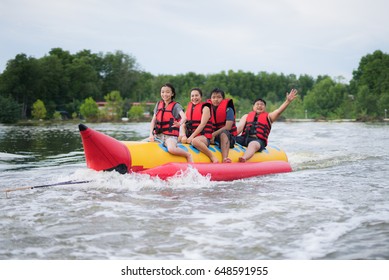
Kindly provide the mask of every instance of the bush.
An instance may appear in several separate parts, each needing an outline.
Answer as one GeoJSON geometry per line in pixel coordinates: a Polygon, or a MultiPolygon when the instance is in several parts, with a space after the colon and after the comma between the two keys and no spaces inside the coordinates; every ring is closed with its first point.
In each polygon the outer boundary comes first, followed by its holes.
{"type": "Polygon", "coordinates": [[[104,98],[107,103],[103,110],[105,114],[104,113],[104,118],[110,121],[115,120],[119,120],[122,116],[124,102],[121,96],[119,91],[111,91],[111,92],[104,96],[104,98]]]}
{"type": "Polygon", "coordinates": [[[133,106],[132,106],[130,110],[128,112],[128,118],[131,120],[138,121],[142,118],[143,118],[144,109],[143,106],[137,105],[133,106]]]}
{"type": "Polygon", "coordinates": [[[87,119],[94,120],[96,120],[98,116],[99,111],[97,103],[96,103],[92,97],[90,97],[85,99],[84,103],[82,103],[80,107],[80,111],[81,115],[87,119]]]}
{"type": "Polygon", "coordinates": [[[33,102],[32,110],[32,114],[33,118],[37,120],[46,118],[47,111],[43,101],[39,99],[34,103],[33,102]]]}
{"type": "Polygon", "coordinates": [[[62,120],[62,116],[60,112],[59,111],[55,111],[53,115],[53,120],[59,121],[62,120]]]}

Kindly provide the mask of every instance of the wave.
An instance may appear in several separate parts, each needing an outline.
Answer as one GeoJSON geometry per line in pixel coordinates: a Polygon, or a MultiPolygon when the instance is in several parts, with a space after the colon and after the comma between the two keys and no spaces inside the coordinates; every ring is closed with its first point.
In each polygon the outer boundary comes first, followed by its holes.
{"type": "Polygon", "coordinates": [[[321,169],[344,165],[350,163],[363,162],[373,160],[383,160],[384,156],[356,153],[342,152],[339,151],[335,152],[330,152],[323,154],[319,154],[311,152],[297,152],[288,154],[289,161],[294,171],[297,171],[311,169],[321,169]]]}
{"type": "Polygon", "coordinates": [[[173,189],[196,189],[209,188],[217,184],[210,180],[210,176],[202,176],[195,168],[189,168],[185,171],[179,173],[167,180],[162,180],[157,177],[152,177],[146,174],[130,173],[122,175],[116,172],[99,172],[89,169],[83,168],[77,170],[72,174],[60,179],[63,180],[73,180],[77,181],[82,180],[91,180],[90,185],[97,189],[106,188],[104,189],[119,190],[128,190],[137,191],[145,188],[164,189],[168,188],[173,189]]]}
{"type": "Polygon", "coordinates": [[[14,154],[0,152],[0,161],[5,161],[19,159],[25,159],[34,157],[32,155],[28,155],[14,154]]]}
{"type": "MultiPolygon", "coordinates": [[[[379,211],[375,213],[359,214],[355,213],[348,218],[335,221],[325,222],[314,227],[308,232],[304,234],[297,240],[291,244],[293,249],[285,253],[286,257],[292,259],[319,259],[323,258],[338,259],[340,254],[346,259],[351,259],[372,258],[371,253],[374,251],[373,258],[387,258],[388,254],[384,248],[375,248],[375,243],[370,241],[380,234],[386,235],[389,222],[389,217],[387,209],[384,211],[379,211]],[[350,246],[348,240],[351,235],[354,240],[359,239],[361,243],[364,243],[366,247],[371,247],[363,253],[358,246],[350,246]],[[370,230],[374,227],[374,231],[370,230]],[[344,250],[348,252],[341,252],[344,250]]],[[[385,242],[389,239],[386,237],[379,239],[385,248],[385,242]]]]}

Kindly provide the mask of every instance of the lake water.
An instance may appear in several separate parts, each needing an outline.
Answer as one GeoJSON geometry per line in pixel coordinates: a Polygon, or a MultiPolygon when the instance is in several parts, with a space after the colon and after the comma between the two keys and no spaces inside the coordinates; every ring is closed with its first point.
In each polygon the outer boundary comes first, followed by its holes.
{"type": "MultiPolygon", "coordinates": [[[[389,123],[343,123],[329,122],[289,123],[274,123],[269,142],[285,150],[294,172],[258,177],[230,182],[212,182],[193,171],[165,182],[144,175],[97,172],[87,169],[77,124],[62,124],[46,126],[0,126],[0,259],[185,259],[354,259],[389,259],[389,123]],[[3,190],[69,181],[89,180],[89,183],[13,191],[6,194],[3,190]]],[[[124,124],[86,124],[92,128],[121,140],[135,140],[147,137],[149,123],[124,124]]]]}

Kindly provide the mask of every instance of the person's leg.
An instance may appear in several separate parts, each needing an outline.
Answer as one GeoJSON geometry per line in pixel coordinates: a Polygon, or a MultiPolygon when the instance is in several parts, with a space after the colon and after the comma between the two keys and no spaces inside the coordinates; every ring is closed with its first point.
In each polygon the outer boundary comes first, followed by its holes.
{"type": "Polygon", "coordinates": [[[165,140],[165,145],[167,148],[168,152],[174,155],[181,156],[186,158],[188,163],[192,163],[193,161],[191,154],[182,149],[177,147],[177,142],[176,140],[172,138],[169,138],[165,140]]]}
{"type": "Polygon", "coordinates": [[[239,162],[245,162],[251,158],[255,153],[256,152],[261,148],[261,144],[257,141],[251,141],[248,145],[248,146],[243,156],[241,157],[239,157],[239,162]]]}
{"type": "Polygon", "coordinates": [[[208,148],[208,143],[209,145],[208,139],[204,136],[203,135],[201,136],[195,137],[192,142],[192,145],[200,151],[202,152],[210,158],[211,162],[216,163],[218,163],[218,159],[216,157],[208,148]]]}
{"type": "Polygon", "coordinates": [[[227,131],[223,131],[220,135],[220,147],[222,155],[222,161],[226,163],[231,163],[231,159],[229,158],[228,157],[230,146],[229,136],[227,131]]]}

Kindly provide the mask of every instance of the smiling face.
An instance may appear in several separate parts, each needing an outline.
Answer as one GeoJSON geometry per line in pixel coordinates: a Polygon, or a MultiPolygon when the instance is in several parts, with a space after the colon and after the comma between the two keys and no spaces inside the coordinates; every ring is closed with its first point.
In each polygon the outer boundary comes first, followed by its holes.
{"type": "Polygon", "coordinates": [[[264,102],[260,100],[258,101],[256,101],[253,106],[253,111],[255,111],[257,113],[261,113],[266,111],[266,106],[264,102]]]}
{"type": "Polygon", "coordinates": [[[195,105],[196,105],[202,101],[202,97],[199,91],[197,90],[192,90],[191,93],[191,102],[195,105]]]}
{"type": "Polygon", "coordinates": [[[171,88],[167,86],[163,86],[161,89],[161,96],[162,100],[166,103],[170,102],[174,97],[174,94],[171,88]]]}

